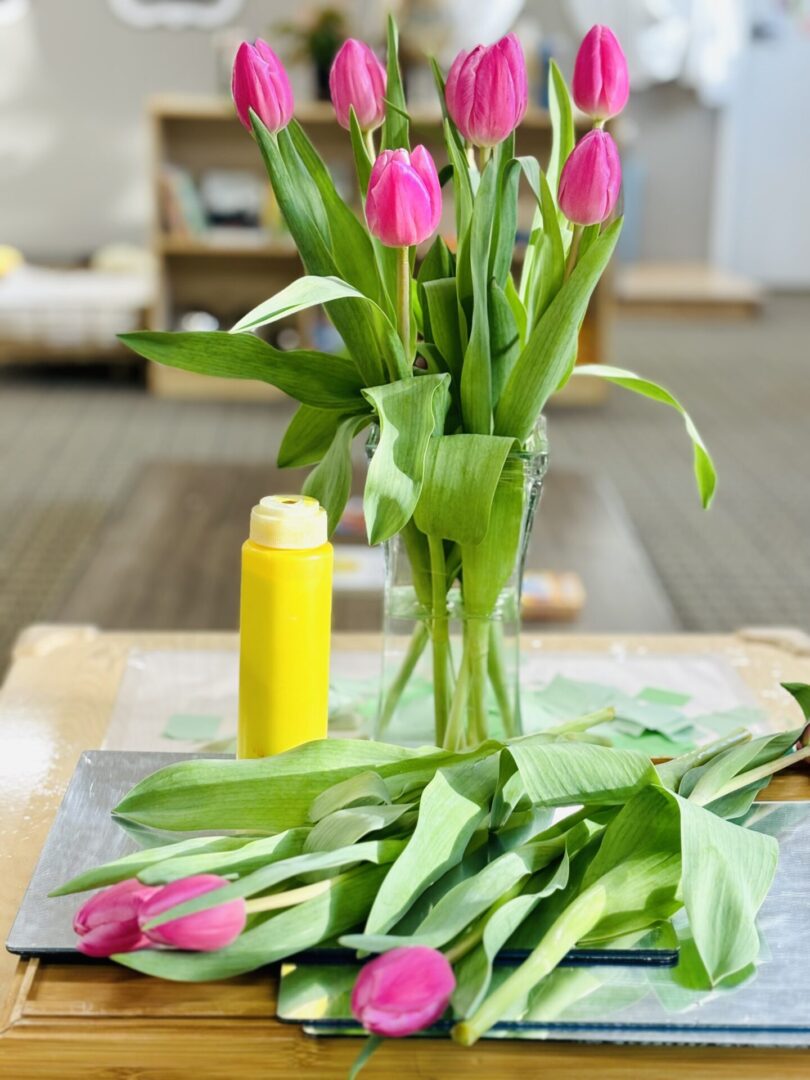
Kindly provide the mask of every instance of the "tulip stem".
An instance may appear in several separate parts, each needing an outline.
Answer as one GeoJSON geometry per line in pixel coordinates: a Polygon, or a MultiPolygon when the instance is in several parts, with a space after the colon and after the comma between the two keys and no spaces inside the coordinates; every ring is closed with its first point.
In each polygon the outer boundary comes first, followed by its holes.
{"type": "Polygon", "coordinates": [[[480,170],[483,174],[484,169],[488,163],[492,155],[492,146],[482,146],[480,149],[480,170]]]}
{"type": "Polygon", "coordinates": [[[245,906],[247,914],[251,914],[281,909],[291,907],[297,904],[317,897],[330,890],[332,886],[332,879],[326,879],[304,886],[253,900],[246,901],[245,906]]]}
{"type": "Polygon", "coordinates": [[[376,160],[376,150],[374,140],[373,130],[370,129],[363,132],[363,139],[369,158],[372,163],[376,160]]]}
{"type": "Polygon", "coordinates": [[[564,279],[567,280],[570,276],[576,264],[584,227],[579,224],[575,224],[573,230],[571,243],[565,267],[564,279]]]}
{"type": "Polygon", "coordinates": [[[396,279],[396,311],[398,332],[403,345],[406,361],[410,361],[410,291],[411,285],[409,248],[405,246],[397,249],[396,279]]]}

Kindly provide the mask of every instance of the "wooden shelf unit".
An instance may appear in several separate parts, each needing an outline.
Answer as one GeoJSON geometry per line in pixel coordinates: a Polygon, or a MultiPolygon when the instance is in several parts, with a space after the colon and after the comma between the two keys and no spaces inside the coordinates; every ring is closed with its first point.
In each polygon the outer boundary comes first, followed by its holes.
{"type": "MultiPolygon", "coordinates": [[[[153,246],[159,269],[158,299],[149,316],[152,329],[173,329],[178,310],[203,310],[212,312],[226,325],[286,285],[301,273],[301,265],[291,239],[283,234],[257,240],[254,233],[240,241],[234,230],[225,238],[163,231],[160,210],[160,186],[165,165],[183,167],[197,182],[204,171],[214,168],[246,170],[264,176],[255,144],[238,121],[229,99],[170,95],[153,98],[148,105],[152,138],[154,215],[153,246]]],[[[161,396],[228,399],[264,399],[282,396],[271,387],[248,382],[213,379],[150,364],[149,383],[151,391],[161,396]]],[[[295,113],[328,165],[335,171],[340,188],[354,189],[354,168],[349,135],[337,125],[330,103],[316,102],[300,106],[295,113]]],[[[551,135],[550,119],[546,111],[530,110],[518,134],[518,152],[536,154],[542,162],[548,157],[551,135]]],[[[584,362],[599,362],[605,311],[604,288],[600,287],[587,317],[580,344],[580,359],[584,362]]],[[[445,159],[440,113],[419,107],[411,113],[413,138],[425,144],[441,164],[445,159]]],[[[603,400],[605,388],[599,379],[575,383],[559,400],[573,404],[588,404],[603,400]]],[[[311,333],[316,315],[305,311],[292,319],[304,346],[312,346],[311,333]]],[[[452,236],[452,206],[447,206],[440,228],[444,235],[452,236]]],[[[522,201],[521,226],[527,227],[533,211],[527,195],[522,201]]]]}

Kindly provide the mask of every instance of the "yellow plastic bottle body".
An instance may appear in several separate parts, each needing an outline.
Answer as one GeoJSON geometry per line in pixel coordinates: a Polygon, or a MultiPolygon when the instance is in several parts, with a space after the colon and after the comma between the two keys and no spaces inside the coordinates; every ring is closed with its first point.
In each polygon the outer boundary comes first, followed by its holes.
{"type": "Polygon", "coordinates": [[[327,737],[333,548],[329,542],[307,550],[266,547],[247,539],[242,549],[238,758],[255,758],[276,754],[307,741],[327,737]]]}

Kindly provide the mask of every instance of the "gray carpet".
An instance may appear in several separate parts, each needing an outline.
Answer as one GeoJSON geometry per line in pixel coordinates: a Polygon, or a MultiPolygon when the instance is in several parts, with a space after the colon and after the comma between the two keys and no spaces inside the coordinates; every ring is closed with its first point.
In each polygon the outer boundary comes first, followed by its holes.
{"type": "MultiPolygon", "coordinates": [[[[810,306],[803,297],[775,299],[760,320],[739,323],[642,320],[616,322],[610,349],[612,360],[662,381],[687,403],[717,460],[721,481],[714,510],[701,512],[692,483],[690,449],[680,420],[673,412],[616,389],[603,409],[551,413],[552,465],[607,474],[615,484],[686,629],[729,630],[744,624],[792,624],[810,629],[810,386],[807,343],[810,338],[810,306]]],[[[273,457],[290,410],[287,405],[181,403],[152,400],[136,385],[112,384],[91,373],[0,371],[0,666],[13,637],[26,623],[49,619],[92,554],[95,534],[114,501],[124,496],[141,467],[150,460],[261,462],[273,457]]],[[[623,582],[616,580],[616,603],[621,605],[623,582]]]]}

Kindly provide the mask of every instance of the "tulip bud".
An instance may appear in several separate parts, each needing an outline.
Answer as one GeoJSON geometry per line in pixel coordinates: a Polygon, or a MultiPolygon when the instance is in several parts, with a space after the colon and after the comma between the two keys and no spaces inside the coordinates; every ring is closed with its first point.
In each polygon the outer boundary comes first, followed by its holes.
{"type": "Polygon", "coordinates": [[[150,942],[140,929],[138,917],[143,902],[159,889],[142,885],[138,880],[133,878],[114,885],[94,895],[81,907],[74,918],[73,929],[80,939],[76,948],[83,954],[94,957],[107,957],[114,954],[128,952],[149,946],[150,942]]]}
{"type": "Polygon", "coordinates": [[[270,132],[276,132],[288,125],[292,117],[294,104],[292,90],[286,70],[274,51],[260,38],[254,45],[244,42],[240,45],[234,62],[232,80],[232,94],[239,118],[247,130],[251,132],[250,109],[254,111],[270,132]]]}
{"type": "Polygon", "coordinates": [[[575,61],[572,84],[573,98],[579,109],[597,119],[606,120],[620,113],[626,105],[629,94],[629,79],[626,58],[616,36],[607,26],[595,25],[587,33],[581,44],[575,61]]]}
{"type": "Polygon", "coordinates": [[[216,875],[202,874],[178,880],[160,888],[141,906],[139,914],[140,926],[151,942],[184,950],[211,951],[230,945],[244,929],[246,918],[246,906],[243,898],[234,899],[196,913],[179,917],[148,929],[147,924],[165,911],[228,884],[227,880],[216,875]]]}
{"type": "Polygon", "coordinates": [[[398,947],[377,957],[361,969],[351,994],[351,1011],[367,1031],[386,1037],[404,1037],[429,1026],[439,1019],[444,1012],[457,983],[450,963],[440,951],[424,946],[398,947]]]}
{"type": "Polygon", "coordinates": [[[575,146],[564,165],[560,179],[558,196],[559,206],[570,222],[582,225],[596,224],[607,219],[615,207],[621,187],[621,163],[616,145],[611,135],[603,130],[593,130],[583,137],[575,146]]]}
{"type": "Polygon", "coordinates": [[[346,129],[350,129],[350,107],[353,107],[362,132],[373,130],[382,124],[385,114],[385,97],[387,81],[385,69],[370,47],[363,42],[350,38],[345,41],[336,55],[329,76],[330,94],[339,124],[346,129]]]}
{"type": "Polygon", "coordinates": [[[478,146],[491,147],[501,142],[518,126],[526,112],[528,97],[528,86],[525,59],[519,42],[514,34],[508,34],[492,46],[478,46],[470,52],[462,51],[455,59],[448,74],[445,91],[448,112],[464,138],[478,146]]]}
{"type": "Polygon", "coordinates": [[[429,152],[420,144],[410,154],[404,149],[383,151],[376,159],[370,175],[365,209],[369,230],[388,247],[407,247],[421,243],[436,230],[441,216],[442,202],[441,190],[435,164],[429,152]]]}

